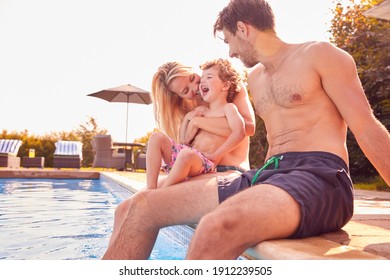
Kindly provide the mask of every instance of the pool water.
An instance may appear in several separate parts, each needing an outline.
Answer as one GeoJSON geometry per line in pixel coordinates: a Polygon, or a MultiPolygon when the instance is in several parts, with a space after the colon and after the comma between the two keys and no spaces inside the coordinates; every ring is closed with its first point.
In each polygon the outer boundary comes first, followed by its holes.
{"type": "MultiPolygon", "coordinates": [[[[114,183],[105,179],[95,180],[25,179],[0,179],[0,259],[30,260],[41,259],[49,260],[90,259],[100,259],[106,250],[112,229],[115,209],[120,202],[131,195],[129,191],[114,183]]],[[[174,227],[161,230],[150,259],[184,259],[187,245],[192,231],[179,227],[174,227]]]]}

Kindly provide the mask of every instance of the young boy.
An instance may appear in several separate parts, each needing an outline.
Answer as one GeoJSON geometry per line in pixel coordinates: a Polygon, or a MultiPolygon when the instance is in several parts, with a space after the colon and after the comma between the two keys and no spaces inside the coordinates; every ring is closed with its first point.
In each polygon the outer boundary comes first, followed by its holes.
{"type": "MultiPolygon", "coordinates": [[[[182,123],[180,130],[180,136],[182,144],[175,143],[172,139],[161,133],[156,133],[161,139],[155,142],[160,143],[161,157],[155,157],[155,160],[165,159],[169,158],[162,167],[165,171],[169,173],[160,187],[166,187],[181,182],[187,178],[206,173],[214,172],[217,164],[223,159],[224,155],[228,153],[240,143],[245,138],[244,121],[232,101],[240,89],[239,85],[240,77],[238,73],[232,66],[228,60],[220,59],[207,62],[200,67],[203,71],[199,88],[199,91],[203,99],[207,104],[198,107],[186,115],[182,123]],[[199,130],[194,137],[188,137],[187,133],[187,127],[190,121],[194,116],[215,117],[226,117],[232,132],[228,137],[222,137],[203,130],[199,130]],[[169,142],[169,144],[163,144],[169,142]]],[[[157,187],[157,182],[151,182],[147,181],[147,188],[151,189],[157,187]]],[[[153,159],[153,157],[148,157],[148,159],[153,159]]]]}

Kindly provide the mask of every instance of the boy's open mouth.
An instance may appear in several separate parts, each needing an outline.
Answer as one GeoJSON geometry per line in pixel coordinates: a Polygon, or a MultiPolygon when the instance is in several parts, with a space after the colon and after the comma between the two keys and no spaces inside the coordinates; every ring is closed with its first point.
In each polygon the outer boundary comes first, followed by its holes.
{"type": "Polygon", "coordinates": [[[209,90],[209,88],[203,85],[200,87],[201,95],[203,96],[207,94],[209,90]]]}

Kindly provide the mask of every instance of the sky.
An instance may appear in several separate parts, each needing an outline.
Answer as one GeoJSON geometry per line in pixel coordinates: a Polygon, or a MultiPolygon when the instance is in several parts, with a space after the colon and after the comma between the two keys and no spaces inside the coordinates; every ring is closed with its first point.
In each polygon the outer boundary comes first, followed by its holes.
{"type": "MultiPolygon", "coordinates": [[[[149,91],[153,75],[161,64],[170,61],[178,61],[196,68],[207,60],[221,57],[228,58],[228,46],[212,35],[212,28],[218,13],[227,5],[228,0],[82,0],[0,0],[0,129],[10,132],[27,130],[30,134],[43,135],[54,132],[69,131],[76,129],[93,117],[100,128],[106,128],[116,142],[126,141],[126,103],[111,103],[101,99],[86,96],[91,93],[125,84],[130,84],[149,91]]],[[[331,16],[330,8],[334,7],[334,0],[269,0],[276,17],[276,31],[284,41],[295,43],[313,40],[328,41],[331,16]]],[[[152,105],[129,104],[128,142],[145,135],[155,127],[152,105]]],[[[232,61],[239,70],[244,66],[237,60],[232,61]]]]}

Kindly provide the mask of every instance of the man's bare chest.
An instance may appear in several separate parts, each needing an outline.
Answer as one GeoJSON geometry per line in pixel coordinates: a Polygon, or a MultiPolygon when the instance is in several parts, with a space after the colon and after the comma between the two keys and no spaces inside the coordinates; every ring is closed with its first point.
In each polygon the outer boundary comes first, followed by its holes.
{"type": "Polygon", "coordinates": [[[257,81],[258,86],[253,90],[253,99],[256,111],[260,116],[270,110],[274,110],[276,108],[291,108],[299,105],[305,102],[307,95],[306,89],[304,85],[298,81],[287,78],[270,77],[266,78],[262,78],[257,81]]]}
{"type": "Polygon", "coordinates": [[[285,65],[277,71],[272,73],[268,73],[265,71],[256,76],[249,85],[252,94],[256,112],[261,116],[270,111],[285,109],[290,109],[303,106],[312,102],[319,97],[316,97],[321,90],[321,81],[319,75],[309,66],[304,63],[306,62],[295,61],[285,65]]]}

